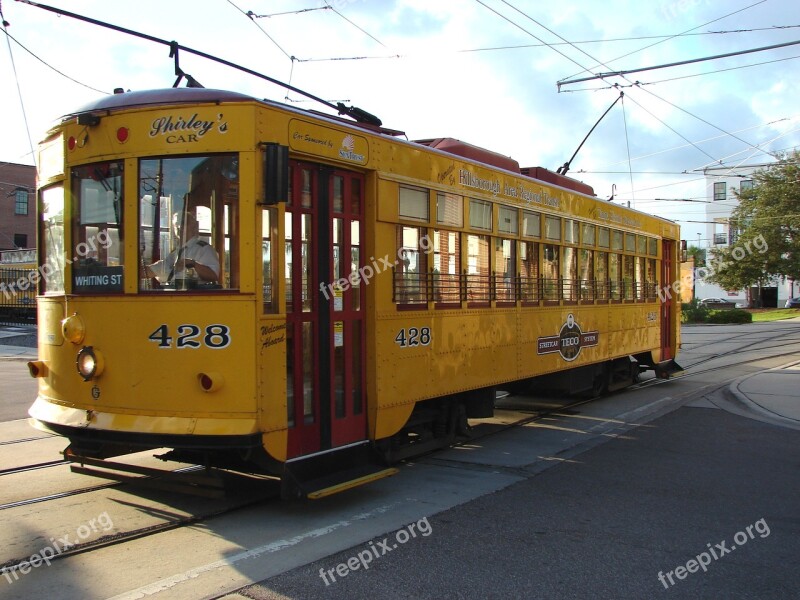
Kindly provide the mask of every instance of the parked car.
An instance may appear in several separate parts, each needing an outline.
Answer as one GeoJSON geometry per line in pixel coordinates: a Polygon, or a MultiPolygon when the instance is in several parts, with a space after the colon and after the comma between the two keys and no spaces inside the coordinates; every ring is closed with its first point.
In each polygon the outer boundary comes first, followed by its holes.
{"type": "Polygon", "coordinates": [[[800,308],[800,297],[796,297],[794,298],[787,299],[787,300],[785,304],[785,308],[800,308]]]}
{"type": "Polygon", "coordinates": [[[699,303],[701,306],[705,306],[712,309],[732,309],[736,307],[736,303],[732,301],[726,299],[720,298],[706,298],[700,300],[699,303]]]}

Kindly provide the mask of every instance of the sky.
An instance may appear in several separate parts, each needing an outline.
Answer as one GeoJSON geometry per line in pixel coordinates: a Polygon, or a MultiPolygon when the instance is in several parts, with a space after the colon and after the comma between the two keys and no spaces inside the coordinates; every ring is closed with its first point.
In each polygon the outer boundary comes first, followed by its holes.
{"type": "MultiPolygon", "coordinates": [[[[593,186],[597,196],[678,221],[691,244],[704,231],[706,184],[701,168],[721,164],[732,167],[773,162],[776,154],[800,147],[800,44],[668,68],[649,67],[800,41],[800,5],[794,0],[573,0],[568,3],[513,0],[49,0],[50,5],[218,56],[302,89],[329,101],[351,103],[380,117],[386,127],[404,131],[410,140],[450,136],[515,158],[522,166],[543,166],[554,170],[567,162],[604,112],[624,93],[590,135],[571,164],[568,174],[593,186]],[[573,83],[556,83],[635,68],[645,71],[573,83]]],[[[15,0],[0,0],[5,27],[0,54],[0,113],[3,117],[0,161],[35,164],[32,150],[58,118],[116,89],[136,90],[172,87],[175,77],[168,47],[56,14],[15,0]]],[[[262,80],[183,52],[180,67],[208,88],[227,89],[329,113],[327,108],[262,80]]]]}

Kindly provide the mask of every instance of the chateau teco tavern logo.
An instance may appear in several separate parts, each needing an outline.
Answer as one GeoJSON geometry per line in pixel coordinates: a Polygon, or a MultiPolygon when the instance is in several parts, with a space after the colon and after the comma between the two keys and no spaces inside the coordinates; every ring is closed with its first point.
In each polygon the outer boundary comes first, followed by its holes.
{"type": "Polygon", "coordinates": [[[539,355],[559,352],[564,360],[571,362],[578,357],[582,348],[594,346],[598,345],[599,335],[599,331],[582,332],[572,313],[567,316],[566,321],[561,328],[558,335],[538,338],[538,345],[537,352],[539,355]]]}

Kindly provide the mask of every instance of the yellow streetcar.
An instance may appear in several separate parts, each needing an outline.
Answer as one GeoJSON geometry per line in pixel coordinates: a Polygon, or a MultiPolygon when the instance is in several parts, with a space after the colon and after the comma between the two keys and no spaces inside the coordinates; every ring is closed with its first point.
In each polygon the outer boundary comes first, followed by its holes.
{"type": "Polygon", "coordinates": [[[106,458],[151,448],[171,448],[175,460],[280,476],[287,496],[319,497],[394,473],[390,464],[408,455],[451,443],[471,418],[491,416],[496,388],[530,382],[595,393],[629,384],[643,368],[665,376],[674,370],[679,338],[679,305],[669,292],[678,275],[678,227],[674,223],[600,200],[585,184],[540,168],[521,168],[515,160],[450,138],[408,141],[397,131],[216,89],[172,89],[115,94],[63,118],[39,148],[39,358],[29,364],[40,390],[30,412],[37,426],[69,437],[67,456],[74,460],[106,458]]]}

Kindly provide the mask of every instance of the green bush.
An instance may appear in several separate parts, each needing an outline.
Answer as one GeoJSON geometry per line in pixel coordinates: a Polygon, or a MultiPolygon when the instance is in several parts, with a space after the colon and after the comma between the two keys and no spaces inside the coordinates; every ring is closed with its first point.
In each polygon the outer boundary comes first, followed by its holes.
{"type": "Polygon", "coordinates": [[[693,299],[690,303],[682,303],[682,313],[681,314],[682,322],[687,323],[705,323],[708,319],[710,311],[707,307],[698,303],[697,299],[693,299]]]}
{"type": "Polygon", "coordinates": [[[736,309],[730,310],[715,310],[710,312],[706,322],[716,324],[731,324],[752,323],[752,314],[744,310],[736,309]]]}

